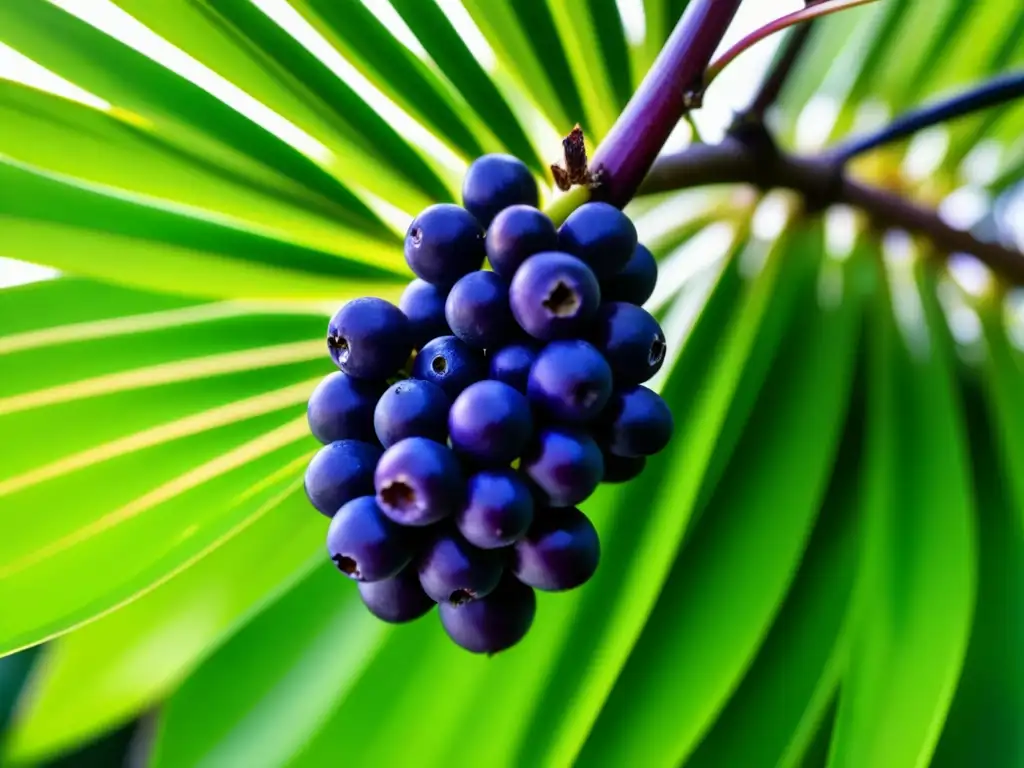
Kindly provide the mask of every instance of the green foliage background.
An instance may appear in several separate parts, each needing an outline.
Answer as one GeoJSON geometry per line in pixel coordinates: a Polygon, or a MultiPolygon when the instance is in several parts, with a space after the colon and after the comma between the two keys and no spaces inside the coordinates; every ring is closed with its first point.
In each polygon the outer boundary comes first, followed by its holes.
{"type": "MultiPolygon", "coordinates": [[[[3,764],[39,764],[141,717],[139,737],[153,766],[393,765],[414,766],[817,766],[837,768],[1024,765],[1024,372],[1019,323],[1001,286],[966,291],[925,243],[871,232],[850,212],[806,218],[787,197],[722,187],[636,200],[629,211],[664,267],[654,302],[676,357],[659,384],[678,420],[674,445],[628,488],[603,488],[585,507],[602,533],[603,564],[593,581],[577,593],[541,597],[535,629],[518,648],[491,659],[471,657],[446,640],[434,616],[394,629],[370,617],[321,552],[326,522],[307,507],[300,471],[316,447],[304,424],[304,399],[329,368],[323,341],[326,315],[347,298],[368,294],[394,298],[407,278],[399,244],[408,217],[432,201],[455,199],[464,163],[485,151],[512,151],[542,175],[559,133],[579,120],[596,143],[609,128],[686,5],[685,0],[644,0],[646,40],[628,43],[614,0],[462,0],[496,58],[482,67],[434,0],[390,0],[424,51],[417,56],[357,0],[114,0],[123,13],[90,18],[87,3],[68,0],[2,0],[0,41],[93,95],[91,105],[0,80],[0,254],[61,269],[58,279],[0,291],[0,654],[0,723],[8,716],[3,764]],[[115,39],[133,24],[143,50],[115,39]],[[393,119],[393,108],[413,117],[419,130],[393,119]]],[[[771,121],[781,143],[792,147],[802,119],[828,124],[822,105],[836,106],[831,137],[1024,62],[1024,7],[1008,0],[886,0],[822,20],[771,121]]],[[[926,175],[904,174],[904,146],[880,151],[856,169],[931,203],[966,184],[992,202],[1023,175],[1024,107],[1012,105],[949,125],[942,155],[926,175]]]]}

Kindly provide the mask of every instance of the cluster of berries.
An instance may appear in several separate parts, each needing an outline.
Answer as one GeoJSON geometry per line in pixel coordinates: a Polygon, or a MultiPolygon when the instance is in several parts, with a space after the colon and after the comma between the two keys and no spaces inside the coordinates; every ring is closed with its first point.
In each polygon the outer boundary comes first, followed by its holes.
{"type": "Polygon", "coordinates": [[[425,209],[409,226],[404,245],[406,260],[415,275],[397,306],[378,298],[361,298],[345,304],[328,323],[328,348],[337,368],[312,394],[307,410],[312,433],[325,445],[312,460],[305,475],[306,494],[317,509],[331,518],[326,547],[339,570],[354,580],[369,611],[387,622],[409,622],[438,604],[443,627],[457,644],[476,653],[494,653],[515,644],[526,634],[535,616],[535,589],[557,591],[575,588],[589,579],[599,564],[599,540],[592,523],[576,507],[603,482],[626,482],[642,472],[647,457],[666,447],[672,432],[672,414],[659,396],[641,384],[659,371],[665,356],[665,338],[656,320],[640,306],[653,291],[658,267],[628,218],[612,205],[591,202],[575,210],[558,230],[539,209],[536,183],[524,163],[506,155],[487,155],[472,163],[463,184],[464,207],[442,203],[425,209]],[[493,271],[481,270],[485,257],[493,271]]]}

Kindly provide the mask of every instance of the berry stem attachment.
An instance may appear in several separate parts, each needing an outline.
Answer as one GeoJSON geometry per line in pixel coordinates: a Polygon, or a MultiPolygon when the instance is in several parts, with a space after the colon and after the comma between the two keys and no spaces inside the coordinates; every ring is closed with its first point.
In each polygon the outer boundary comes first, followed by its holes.
{"type": "Polygon", "coordinates": [[[590,199],[592,190],[586,186],[575,186],[569,191],[554,198],[544,209],[546,213],[556,227],[560,226],[571,213],[590,199]]]}

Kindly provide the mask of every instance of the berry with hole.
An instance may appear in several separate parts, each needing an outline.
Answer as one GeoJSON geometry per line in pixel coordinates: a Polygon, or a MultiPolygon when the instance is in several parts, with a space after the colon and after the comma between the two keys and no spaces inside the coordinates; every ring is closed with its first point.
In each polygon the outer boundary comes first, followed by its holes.
{"type": "Polygon", "coordinates": [[[382,454],[380,447],[374,444],[353,440],[341,440],[326,445],[317,452],[308,465],[304,478],[304,486],[307,497],[313,506],[324,515],[331,517],[345,504],[358,497],[373,493],[373,478],[375,466],[382,454]]]}
{"type": "Polygon", "coordinates": [[[460,605],[486,596],[497,586],[503,571],[502,561],[495,552],[482,550],[471,545],[456,532],[446,532],[435,537],[423,552],[418,565],[419,580],[425,593],[436,602],[460,605]]]}
{"type": "Polygon", "coordinates": [[[382,380],[396,373],[407,361],[412,348],[408,318],[396,307],[383,299],[366,297],[348,302],[338,310],[329,322],[327,341],[331,359],[345,373],[356,378],[382,380]]]}
{"type": "Polygon", "coordinates": [[[533,429],[533,420],[528,399],[521,393],[500,381],[484,380],[471,385],[456,398],[449,411],[448,428],[452,446],[457,453],[472,463],[484,466],[507,465],[520,455],[530,439],[533,429]]]}
{"type": "Polygon", "coordinates": [[[382,514],[373,496],[364,496],[350,501],[340,508],[330,523],[327,535],[327,549],[338,570],[353,580],[371,582],[391,578],[412,562],[413,552],[407,533],[382,514]]]}
{"type": "Polygon", "coordinates": [[[456,523],[460,532],[470,543],[483,549],[493,549],[508,546],[523,536],[531,524],[534,514],[534,503],[529,490],[519,475],[510,469],[483,470],[469,478],[466,505],[456,516],[456,523]]]}
{"type": "Polygon", "coordinates": [[[671,411],[660,396],[644,386],[635,386],[614,392],[601,419],[606,433],[606,442],[609,452],[624,457],[648,456],[660,452],[671,439],[674,424],[671,411]]]}
{"type": "Polygon", "coordinates": [[[603,451],[604,473],[602,482],[609,483],[625,483],[639,476],[645,468],[647,459],[643,456],[629,457],[618,456],[607,451],[603,451]]]}
{"type": "Polygon", "coordinates": [[[601,281],[602,298],[606,301],[620,301],[640,305],[644,304],[652,295],[656,285],[658,273],[657,263],[649,249],[639,243],[623,269],[611,277],[601,281]]]}
{"type": "Polygon", "coordinates": [[[600,559],[600,545],[598,535],[590,520],[574,506],[561,509],[545,510],[537,516],[526,536],[515,544],[513,572],[520,581],[534,588],[549,591],[561,591],[576,588],[589,580],[596,570],[600,559]]]}
{"type": "Polygon", "coordinates": [[[489,358],[489,377],[494,380],[500,381],[526,394],[529,373],[537,357],[539,350],[536,343],[522,342],[508,345],[492,353],[489,358]]]}
{"type": "Polygon", "coordinates": [[[559,229],[559,249],[577,257],[589,266],[601,281],[612,277],[627,265],[637,246],[637,233],[632,221],[621,211],[612,205],[602,202],[588,202],[571,213],[559,229]]]}
{"type": "Polygon", "coordinates": [[[445,303],[448,291],[418,278],[410,282],[400,297],[399,307],[409,320],[411,339],[415,348],[419,349],[431,339],[451,333],[445,318],[445,303]]]}
{"type": "Polygon", "coordinates": [[[509,306],[508,285],[502,277],[493,272],[477,271],[462,277],[451,289],[445,305],[445,318],[453,334],[471,346],[482,349],[488,349],[500,346],[520,332],[512,316],[509,306]]]}
{"type": "Polygon", "coordinates": [[[600,448],[591,436],[578,428],[558,426],[548,426],[538,431],[533,442],[522,459],[521,469],[531,480],[548,507],[565,507],[577,505],[590,496],[600,483],[604,473],[603,460],[600,448]]]}
{"type": "Polygon", "coordinates": [[[505,209],[496,216],[487,231],[485,245],[488,260],[493,270],[507,280],[511,280],[515,273],[525,260],[531,256],[544,251],[554,251],[558,249],[558,235],[554,225],[548,216],[536,208],[525,205],[515,205],[505,209]]]}
{"type": "Polygon", "coordinates": [[[455,336],[444,336],[429,341],[418,353],[413,363],[412,374],[414,378],[431,382],[443,389],[448,396],[453,399],[468,386],[485,378],[487,374],[487,362],[481,351],[472,348],[455,336]]]}
{"type": "Polygon", "coordinates": [[[443,444],[447,439],[447,425],[450,400],[443,390],[431,382],[415,379],[407,379],[396,383],[386,390],[377,403],[373,417],[376,436],[385,449],[408,437],[424,437],[443,444]]]}
{"type": "Polygon", "coordinates": [[[407,263],[416,276],[430,283],[443,287],[451,286],[462,276],[480,268],[485,254],[483,229],[471,213],[464,208],[453,204],[434,204],[423,211],[411,222],[405,238],[404,252],[407,263]]]}
{"type": "Polygon", "coordinates": [[[391,578],[373,582],[359,582],[358,589],[363,603],[374,616],[389,623],[404,623],[412,621],[424,615],[436,604],[423,590],[419,580],[417,569],[410,565],[391,578]]]}
{"type": "Polygon", "coordinates": [[[611,302],[602,305],[593,324],[591,339],[607,360],[614,375],[616,386],[620,387],[641,383],[648,380],[662,368],[666,354],[666,343],[664,333],[655,318],[642,308],[633,304],[622,302],[611,302]]]}
{"type": "Polygon", "coordinates": [[[379,459],[374,475],[377,502],[385,515],[401,525],[422,526],[432,524],[453,514],[463,506],[465,494],[464,481],[459,463],[452,451],[446,446],[423,437],[409,437],[388,448],[379,459]]]}
{"type": "Polygon", "coordinates": [[[533,589],[523,584],[510,575],[506,575],[488,597],[460,605],[445,603],[439,605],[439,614],[445,631],[456,644],[470,652],[491,655],[512,647],[525,637],[531,626],[536,612],[536,597],[533,589]]]}
{"type": "Polygon", "coordinates": [[[539,195],[536,181],[526,165],[517,158],[506,154],[489,154],[477,158],[468,168],[463,180],[462,195],[464,207],[486,228],[500,211],[512,205],[523,204],[536,207],[539,202],[539,195]]]}
{"type": "Polygon", "coordinates": [[[598,416],[604,408],[612,392],[612,371],[602,354],[591,344],[578,340],[552,341],[541,351],[529,373],[527,393],[530,401],[537,409],[558,421],[570,423],[584,423],[598,416]]]}
{"type": "Polygon", "coordinates": [[[324,444],[346,439],[370,442],[376,440],[373,425],[373,414],[375,406],[386,386],[383,382],[353,378],[340,371],[336,371],[322,380],[313,391],[307,404],[307,419],[311,432],[317,440],[324,444]]]}
{"type": "Polygon", "coordinates": [[[594,273],[580,260],[566,253],[554,252],[543,252],[526,259],[511,281],[509,294],[511,311],[519,325],[534,338],[545,340],[571,337],[583,330],[596,313],[600,302],[600,289],[594,273]]]}

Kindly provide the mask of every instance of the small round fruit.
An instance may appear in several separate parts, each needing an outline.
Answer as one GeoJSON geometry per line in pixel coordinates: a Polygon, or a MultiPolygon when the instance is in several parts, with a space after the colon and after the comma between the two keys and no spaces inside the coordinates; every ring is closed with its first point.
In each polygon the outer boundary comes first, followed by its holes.
{"type": "Polygon", "coordinates": [[[590,267],[600,280],[612,277],[626,266],[637,246],[637,232],[632,222],[623,212],[608,203],[600,202],[589,202],[579,207],[569,215],[559,230],[559,249],[579,258],[590,267]]]}
{"type": "Polygon", "coordinates": [[[571,427],[549,426],[538,431],[532,446],[523,457],[521,467],[543,496],[548,507],[567,507],[577,505],[590,496],[601,481],[604,471],[601,451],[596,442],[584,431],[571,427]]]}
{"type": "Polygon", "coordinates": [[[467,542],[457,533],[452,532],[439,535],[427,546],[420,559],[418,567],[419,579],[424,592],[437,603],[447,602],[458,605],[486,596],[497,586],[503,571],[503,564],[497,553],[478,549],[467,542]]]}
{"type": "Polygon", "coordinates": [[[542,252],[527,259],[516,273],[510,285],[510,305],[513,316],[521,327],[533,337],[543,340],[571,337],[583,330],[596,312],[600,303],[600,289],[594,273],[580,260],[568,254],[557,252],[542,252]]]}
{"type": "Polygon", "coordinates": [[[607,483],[625,483],[639,476],[645,468],[647,459],[643,456],[631,457],[621,457],[604,450],[603,457],[605,470],[602,482],[607,483]]]}
{"type": "Polygon", "coordinates": [[[505,383],[521,392],[526,394],[529,373],[538,355],[538,348],[536,343],[525,342],[507,345],[491,354],[489,361],[489,378],[505,383]]]}
{"type": "Polygon", "coordinates": [[[407,533],[382,514],[373,496],[365,496],[349,501],[339,510],[330,523],[327,536],[327,549],[338,570],[353,580],[373,582],[393,577],[411,562],[413,553],[407,533]]]}
{"type": "Polygon", "coordinates": [[[385,449],[408,437],[424,437],[443,444],[447,441],[447,424],[450,400],[443,390],[431,382],[415,379],[407,379],[396,383],[386,390],[377,403],[373,418],[376,436],[385,449]]]}
{"type": "Polygon", "coordinates": [[[410,565],[405,568],[397,575],[384,580],[373,582],[359,582],[358,589],[363,603],[374,616],[389,623],[404,623],[412,621],[426,614],[436,604],[424,592],[419,580],[417,569],[410,565]]]}
{"type": "Polygon", "coordinates": [[[373,493],[373,477],[375,467],[383,451],[376,445],[354,440],[341,440],[326,445],[317,452],[308,465],[304,479],[305,492],[312,505],[325,516],[332,517],[345,504],[355,498],[373,493]]]}
{"type": "Polygon", "coordinates": [[[510,575],[506,575],[495,589],[487,597],[461,605],[442,603],[439,607],[439,613],[445,631],[456,644],[470,652],[491,655],[512,647],[525,637],[533,622],[536,610],[536,597],[533,589],[523,584],[510,575]]]}
{"type": "Polygon", "coordinates": [[[453,204],[435,204],[425,209],[412,221],[405,237],[404,252],[406,260],[413,273],[427,282],[443,287],[451,286],[462,276],[481,267],[484,257],[484,230],[471,213],[464,208],[453,204]]]}
{"type": "Polygon", "coordinates": [[[674,426],[672,413],[662,398],[651,390],[643,386],[634,386],[614,393],[602,418],[607,432],[607,447],[611,453],[625,457],[649,456],[657,453],[666,447],[671,438],[674,426]]]}
{"type": "Polygon", "coordinates": [[[463,536],[472,544],[483,549],[493,549],[508,546],[523,536],[531,524],[534,514],[534,504],[530,491],[517,473],[509,469],[483,470],[469,479],[466,506],[457,514],[456,523],[463,536]]]}
{"type": "Polygon", "coordinates": [[[310,397],[307,408],[307,418],[310,429],[315,438],[324,444],[346,439],[368,442],[375,440],[373,424],[373,413],[377,402],[384,390],[385,384],[381,382],[354,378],[340,371],[330,374],[317,385],[310,397]]]}
{"type": "Polygon", "coordinates": [[[445,318],[445,302],[448,291],[417,278],[410,282],[400,297],[399,307],[409,320],[411,339],[415,348],[419,349],[431,339],[451,333],[445,318]]]}
{"type": "Polygon", "coordinates": [[[476,271],[462,277],[452,288],[445,305],[445,318],[453,334],[472,347],[488,349],[500,346],[510,340],[519,330],[512,316],[509,306],[508,286],[505,280],[494,272],[476,271]]]}
{"type": "Polygon", "coordinates": [[[394,305],[382,299],[371,297],[365,297],[348,302],[338,310],[329,322],[327,341],[331,358],[344,373],[357,378],[383,380],[396,373],[408,359],[412,346],[409,323],[405,315],[394,305]]]}
{"type": "Polygon", "coordinates": [[[501,210],[513,205],[522,204],[536,207],[539,202],[539,195],[536,181],[525,164],[515,157],[504,154],[488,154],[478,158],[469,166],[463,180],[462,195],[464,207],[486,228],[501,210]]]}
{"type": "Polygon", "coordinates": [[[574,506],[561,509],[546,510],[539,514],[525,537],[515,544],[513,572],[520,581],[535,588],[547,591],[561,591],[576,588],[589,580],[596,570],[600,559],[600,545],[598,535],[590,520],[574,506]]]}
{"type": "Polygon", "coordinates": [[[411,437],[403,440],[388,448],[379,459],[374,476],[377,502],[385,515],[401,525],[422,526],[431,524],[452,515],[463,506],[465,494],[464,480],[456,457],[448,447],[423,437],[411,437]]]}
{"type": "Polygon", "coordinates": [[[524,395],[508,385],[498,381],[484,380],[471,385],[457,397],[451,407],[448,418],[448,429],[452,446],[458,454],[480,465],[507,465],[520,455],[530,439],[533,429],[533,421],[529,403],[524,395]]]}
{"type": "Polygon", "coordinates": [[[612,392],[612,371],[605,359],[595,347],[583,340],[553,341],[541,351],[529,373],[527,393],[531,403],[542,412],[561,422],[574,423],[584,423],[598,416],[604,408],[612,392]]]}
{"type": "Polygon", "coordinates": [[[487,374],[487,362],[482,353],[454,336],[443,336],[428,342],[420,351],[413,362],[412,373],[414,378],[434,383],[453,399],[469,385],[485,378],[487,374]]]}
{"type": "Polygon", "coordinates": [[[666,354],[666,340],[660,325],[646,310],[633,304],[622,302],[612,302],[601,305],[593,324],[592,339],[595,345],[607,360],[614,375],[616,386],[622,387],[646,381],[659,371],[664,362],[666,354]]]}
{"type": "Polygon", "coordinates": [[[524,261],[531,256],[544,251],[554,251],[558,249],[558,235],[554,225],[547,215],[535,207],[524,205],[515,205],[505,209],[495,217],[487,231],[485,245],[488,261],[495,272],[509,281],[524,261]]]}
{"type": "Polygon", "coordinates": [[[626,266],[612,277],[601,281],[602,298],[606,301],[621,301],[639,305],[644,304],[652,295],[657,283],[658,271],[657,263],[650,251],[643,244],[638,244],[626,266]]]}

